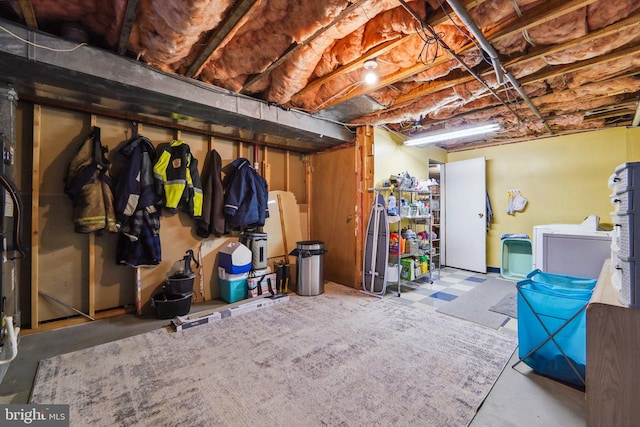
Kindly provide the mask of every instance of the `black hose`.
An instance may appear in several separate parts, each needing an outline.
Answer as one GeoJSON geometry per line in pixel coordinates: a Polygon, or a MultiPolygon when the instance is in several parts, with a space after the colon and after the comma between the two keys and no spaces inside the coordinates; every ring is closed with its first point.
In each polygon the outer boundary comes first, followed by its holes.
{"type": "Polygon", "coordinates": [[[0,182],[8,192],[14,203],[15,212],[13,216],[14,225],[13,242],[14,250],[18,251],[21,257],[25,257],[28,251],[24,246],[23,239],[24,216],[23,207],[23,202],[18,189],[14,183],[4,174],[0,173],[0,182]]]}

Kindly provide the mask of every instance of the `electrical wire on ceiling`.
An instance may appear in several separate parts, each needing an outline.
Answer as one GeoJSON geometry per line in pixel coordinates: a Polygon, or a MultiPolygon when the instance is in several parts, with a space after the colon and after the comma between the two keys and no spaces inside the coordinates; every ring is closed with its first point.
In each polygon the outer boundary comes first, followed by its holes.
{"type": "Polygon", "coordinates": [[[429,25],[421,21],[417,21],[414,25],[416,34],[420,37],[423,42],[422,47],[418,55],[418,60],[426,66],[432,65],[438,57],[440,45],[437,39],[445,36],[443,32],[438,33],[429,25]],[[429,51],[429,47],[435,44],[435,51],[431,60],[428,60],[429,51]],[[430,32],[436,34],[436,36],[428,34],[425,29],[425,25],[430,27],[430,32]]]}
{"type": "MultiPolygon", "coordinates": [[[[496,98],[521,122],[524,120],[507,104],[500,97],[476,72],[472,70],[456,52],[446,44],[446,43],[435,31],[431,26],[425,25],[424,27],[439,43],[449,54],[454,59],[470,74],[480,83],[496,98]]],[[[423,23],[425,21],[403,0],[399,0],[400,4],[419,22],[423,23]]]]}
{"type": "Polygon", "coordinates": [[[71,52],[83,46],[87,45],[87,43],[81,43],[73,47],[68,49],[64,49],[54,48],[36,43],[25,39],[21,37],[4,27],[0,25],[0,29],[15,38],[25,43],[34,47],[51,51],[56,52],[71,52]]]}
{"type": "MultiPolygon", "coordinates": [[[[445,7],[442,1],[438,0],[438,3],[442,11],[451,23],[458,31],[462,35],[470,41],[478,50],[481,55],[482,60],[488,65],[494,65],[488,56],[487,52],[483,49],[475,38],[471,36],[468,32],[463,30],[453,18],[445,7]]],[[[512,89],[507,80],[503,80],[500,84],[505,94],[506,100],[502,100],[504,104],[517,108],[518,104],[516,97],[512,95],[512,89]]]]}

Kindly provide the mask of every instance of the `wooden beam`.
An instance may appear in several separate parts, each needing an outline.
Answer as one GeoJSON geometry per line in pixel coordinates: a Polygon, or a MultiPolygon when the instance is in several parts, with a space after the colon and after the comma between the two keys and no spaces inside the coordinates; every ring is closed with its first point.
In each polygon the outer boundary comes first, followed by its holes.
{"type": "Polygon", "coordinates": [[[120,56],[125,54],[132,28],[135,20],[137,9],[139,4],[139,0],[128,0],[125,12],[123,19],[122,27],[120,33],[117,52],[120,56]]]}
{"type": "Polygon", "coordinates": [[[312,234],[311,224],[312,220],[311,213],[313,209],[312,185],[312,181],[313,161],[312,163],[313,156],[305,156],[303,161],[305,168],[306,198],[307,212],[307,233],[305,238],[310,238],[312,234]]]}
{"type": "Polygon", "coordinates": [[[200,73],[202,67],[209,58],[218,48],[227,39],[234,34],[237,27],[241,24],[243,19],[256,5],[261,4],[256,0],[242,0],[235,3],[228,12],[225,19],[210,35],[205,47],[191,65],[185,75],[187,77],[197,77],[200,73]]]}
{"type": "Polygon", "coordinates": [[[270,165],[268,162],[268,154],[269,152],[268,147],[264,147],[264,150],[262,166],[262,175],[265,179],[267,182],[268,188],[271,188],[271,170],[270,165]]]}
{"type": "Polygon", "coordinates": [[[32,0],[19,0],[20,9],[27,25],[32,28],[37,29],[38,27],[37,21],[33,7],[32,0]]]}
{"type": "Polygon", "coordinates": [[[551,1],[547,0],[535,7],[523,13],[522,17],[507,21],[497,25],[487,32],[487,38],[494,43],[517,34],[534,27],[560,17],[564,15],[582,8],[594,3],[599,0],[555,0],[551,1]]]}
{"type": "Polygon", "coordinates": [[[245,84],[240,93],[246,93],[250,87],[270,72],[304,47],[319,37],[334,26],[343,19],[358,8],[362,4],[368,0],[358,0],[350,5],[339,14],[327,25],[322,27],[307,39],[299,43],[295,43],[289,47],[289,49],[275,61],[268,66],[265,70],[249,79],[245,84]]]}
{"type": "MultiPolygon", "coordinates": [[[[503,63],[504,68],[522,64],[529,61],[541,58],[547,55],[551,55],[573,47],[579,44],[596,40],[626,29],[640,23],[640,12],[635,12],[634,14],[623,20],[574,40],[562,44],[542,47],[537,49],[526,55],[512,59],[503,63]]],[[[466,83],[475,80],[471,75],[458,75],[451,78],[441,79],[431,82],[426,83],[399,97],[395,101],[386,111],[397,108],[401,108],[417,99],[457,85],[466,83]]],[[[459,51],[463,53],[473,45],[467,45],[459,51]]],[[[493,72],[492,68],[480,75],[486,75],[493,72]]],[[[519,83],[526,84],[526,77],[519,83]]],[[[361,116],[366,117],[371,115],[361,116]]]]}
{"type": "Polygon", "coordinates": [[[632,55],[640,53],[640,45],[635,45],[628,48],[620,50],[620,49],[608,54],[573,63],[562,67],[557,67],[530,75],[520,79],[520,83],[524,85],[546,80],[555,77],[569,73],[575,72],[611,61],[620,59],[630,55],[632,55]]]}
{"type": "Polygon", "coordinates": [[[290,169],[290,156],[289,151],[285,151],[285,191],[291,191],[291,187],[290,182],[291,178],[290,169]]]}
{"type": "Polygon", "coordinates": [[[21,95],[21,100],[44,105],[103,116],[113,118],[161,127],[174,130],[175,129],[184,131],[195,134],[216,137],[222,140],[236,142],[257,143],[266,147],[270,147],[304,154],[309,151],[298,147],[288,146],[284,147],[276,143],[263,141],[256,141],[233,135],[219,132],[212,131],[209,127],[205,129],[198,127],[182,125],[178,123],[152,118],[148,116],[116,110],[112,110],[98,107],[89,107],[71,102],[49,99],[37,96],[32,96],[26,93],[21,95]]]}
{"type": "MultiPolygon", "coordinates": [[[[95,296],[96,274],[96,254],[95,233],[89,233],[88,236],[89,241],[88,244],[88,290],[88,313],[92,318],[95,314],[95,296]]],[[[92,128],[97,126],[97,115],[91,115],[90,124],[92,128]]]]}
{"type": "Polygon", "coordinates": [[[39,268],[40,216],[40,184],[41,180],[40,171],[40,161],[41,141],[42,115],[41,106],[37,104],[33,106],[33,119],[32,168],[31,209],[31,217],[32,221],[31,230],[31,327],[37,328],[39,324],[39,268]]]}
{"type": "Polygon", "coordinates": [[[374,128],[371,126],[362,126],[357,128],[356,147],[354,151],[356,156],[355,161],[356,169],[355,173],[356,199],[354,209],[355,252],[354,281],[354,287],[357,289],[361,287],[362,281],[362,266],[367,223],[366,219],[369,215],[373,205],[374,194],[367,190],[374,186],[374,128]]]}
{"type": "MultiPolygon", "coordinates": [[[[94,322],[86,317],[78,316],[57,320],[53,320],[42,324],[37,327],[24,328],[20,330],[21,335],[29,335],[35,333],[58,329],[63,327],[76,325],[85,323],[94,322]]],[[[135,309],[132,307],[120,307],[101,311],[94,316],[95,321],[131,313],[135,313],[135,309]]]]}
{"type": "Polygon", "coordinates": [[[602,38],[627,29],[640,24],[640,11],[636,11],[626,18],[613,24],[587,34],[579,38],[560,44],[533,48],[529,53],[503,62],[503,66],[507,67],[510,66],[524,63],[533,60],[543,58],[548,55],[553,55],[575,46],[602,38]]]}
{"type": "MultiPolygon", "coordinates": [[[[567,2],[566,0],[554,0],[545,2],[525,13],[522,18],[515,18],[493,28],[487,32],[487,39],[494,43],[526,29],[531,28],[588,5],[597,0],[575,0],[567,2]]],[[[315,108],[313,112],[339,104],[355,97],[364,95],[406,79],[423,71],[432,66],[452,60],[448,57],[442,56],[429,66],[419,63],[382,78],[374,86],[362,85],[343,96],[322,104],[322,108],[315,108]]],[[[454,51],[457,55],[461,55],[473,49],[477,48],[475,44],[468,43],[454,51]]],[[[447,19],[447,17],[429,20],[429,25],[435,26],[447,19]]],[[[407,102],[411,98],[407,96],[400,102],[407,102]]],[[[422,96],[416,90],[416,97],[422,96]]],[[[470,76],[468,82],[474,79],[470,76]]]]}
{"type": "MultiPolygon", "coordinates": [[[[310,83],[295,95],[300,95],[306,92],[324,84],[358,68],[362,67],[365,61],[375,58],[395,48],[401,44],[410,41],[409,37],[418,37],[415,32],[410,34],[406,34],[395,40],[388,41],[373,48],[357,59],[334,70],[328,74],[310,82],[310,83]]],[[[434,64],[427,65],[419,63],[415,65],[392,74],[391,76],[380,79],[376,84],[369,86],[367,93],[369,93],[397,82],[423,71],[434,64]]],[[[444,12],[438,10],[436,14],[429,19],[429,25],[435,26],[445,22],[449,19],[444,12]]],[[[471,0],[463,2],[466,8],[477,6],[486,0],[471,0]]],[[[323,104],[323,108],[327,108],[327,104],[323,104]]]]}

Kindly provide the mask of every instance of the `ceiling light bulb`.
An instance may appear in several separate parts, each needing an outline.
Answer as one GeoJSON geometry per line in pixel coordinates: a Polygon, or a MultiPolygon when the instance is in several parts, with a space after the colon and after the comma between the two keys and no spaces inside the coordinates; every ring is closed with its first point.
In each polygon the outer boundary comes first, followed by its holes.
{"type": "Polygon", "coordinates": [[[377,67],[377,60],[375,58],[366,60],[363,64],[364,68],[368,71],[365,74],[364,80],[366,84],[371,85],[375,84],[378,80],[378,76],[374,71],[377,67]]]}
{"type": "Polygon", "coordinates": [[[365,80],[365,83],[370,85],[374,84],[378,81],[378,77],[377,76],[373,71],[368,71],[365,75],[364,82],[365,80]]]}

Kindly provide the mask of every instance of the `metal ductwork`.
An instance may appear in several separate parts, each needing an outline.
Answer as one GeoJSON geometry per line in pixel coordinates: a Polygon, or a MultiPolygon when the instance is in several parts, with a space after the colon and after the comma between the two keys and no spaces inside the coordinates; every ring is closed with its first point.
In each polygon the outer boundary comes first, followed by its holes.
{"type": "Polygon", "coordinates": [[[0,19],[6,31],[0,32],[0,66],[3,70],[0,82],[13,86],[21,97],[27,99],[47,99],[99,107],[106,110],[126,111],[173,120],[177,117],[189,121],[251,131],[257,136],[280,139],[279,146],[301,152],[313,152],[350,142],[356,134],[341,124],[315,117],[299,111],[290,110],[194,80],[159,71],[134,60],[92,47],[77,44],[0,19]]]}
{"type": "Polygon", "coordinates": [[[500,61],[497,53],[489,41],[484,36],[473,20],[462,5],[455,0],[446,0],[449,5],[469,30],[476,38],[482,48],[489,56],[496,74],[497,81],[501,86],[504,82],[504,77],[500,61]]]}

